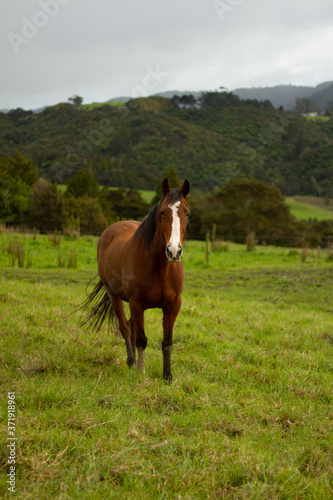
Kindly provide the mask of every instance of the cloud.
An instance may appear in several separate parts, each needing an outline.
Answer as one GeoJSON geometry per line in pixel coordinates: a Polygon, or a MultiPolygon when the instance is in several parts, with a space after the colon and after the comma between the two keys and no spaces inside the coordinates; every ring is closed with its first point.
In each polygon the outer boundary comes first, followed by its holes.
{"type": "Polygon", "coordinates": [[[29,0],[18,2],[4,0],[0,8],[0,50],[3,67],[0,78],[0,107],[19,107],[32,108],[65,100],[73,94],[83,95],[85,102],[104,100],[120,95],[130,95],[150,78],[148,68],[159,68],[166,76],[151,85],[152,93],[171,89],[188,90],[213,89],[223,85],[231,89],[242,86],[260,86],[284,83],[313,85],[332,79],[333,19],[333,5],[330,0],[304,0],[301,5],[297,0],[220,0],[154,0],[125,0],[120,2],[100,0],[29,0]],[[15,39],[11,33],[25,40],[15,39]]]}

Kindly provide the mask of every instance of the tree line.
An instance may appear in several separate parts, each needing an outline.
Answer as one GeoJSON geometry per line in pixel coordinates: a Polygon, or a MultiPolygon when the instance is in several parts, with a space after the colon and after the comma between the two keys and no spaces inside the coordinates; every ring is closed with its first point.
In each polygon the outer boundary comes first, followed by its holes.
{"type": "MultiPolygon", "coordinates": [[[[161,182],[156,189],[156,195],[150,204],[144,201],[139,191],[132,189],[110,189],[106,187],[101,188],[92,172],[80,169],[73,178],[69,178],[63,191],[57,185],[43,178],[39,178],[36,167],[32,161],[18,153],[14,156],[0,157],[0,223],[9,226],[46,232],[62,231],[68,234],[101,234],[108,224],[127,219],[142,220],[161,195],[161,182]]],[[[218,238],[243,243],[251,233],[258,244],[270,244],[282,246],[300,246],[327,247],[333,243],[333,221],[297,221],[290,213],[290,209],[284,202],[284,198],[279,189],[258,180],[240,177],[228,179],[222,187],[217,187],[207,192],[193,190],[190,197],[191,214],[187,237],[194,239],[202,239],[214,228],[218,238]]],[[[174,188],[181,184],[174,169],[170,169],[165,174],[174,188]]]]}
{"type": "Polygon", "coordinates": [[[142,219],[151,206],[144,201],[138,191],[130,189],[121,189],[111,190],[107,188],[100,188],[93,174],[87,170],[78,170],[73,178],[69,178],[64,193],[56,184],[38,176],[37,169],[32,161],[18,153],[13,157],[0,157],[0,223],[10,226],[33,229],[44,232],[53,231],[76,231],[81,233],[100,234],[107,225],[121,219],[133,218],[142,219]]]}

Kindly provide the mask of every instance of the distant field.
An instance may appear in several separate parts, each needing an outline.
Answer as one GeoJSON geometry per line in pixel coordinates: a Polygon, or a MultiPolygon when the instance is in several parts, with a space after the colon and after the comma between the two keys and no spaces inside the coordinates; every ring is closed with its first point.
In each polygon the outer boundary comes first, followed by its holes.
{"type": "Polygon", "coordinates": [[[330,200],[329,204],[327,205],[325,198],[318,197],[312,196],[300,196],[296,195],[292,197],[294,201],[307,204],[313,206],[319,207],[327,211],[333,212],[333,200],[330,200]]]}
{"type": "Polygon", "coordinates": [[[292,198],[287,198],[286,203],[290,208],[291,214],[295,216],[299,220],[307,220],[311,219],[324,220],[328,220],[333,219],[333,213],[325,209],[318,207],[320,206],[311,205],[307,203],[303,203],[298,201],[296,201],[292,198]]]}
{"type": "Polygon", "coordinates": [[[328,116],[306,116],[307,120],[318,121],[329,121],[330,119],[330,117],[328,116]]]}
{"type": "Polygon", "coordinates": [[[87,104],[82,105],[83,108],[88,109],[92,109],[108,105],[110,106],[121,107],[125,107],[126,103],[121,101],[112,101],[110,102],[95,102],[87,104]]]}
{"type": "MultiPolygon", "coordinates": [[[[154,191],[143,190],[139,190],[139,192],[146,203],[151,203],[153,199],[156,194],[156,192],[154,191]]],[[[122,188],[114,187],[109,187],[110,190],[115,190],[120,189],[122,188]]]]}
{"type": "Polygon", "coordinates": [[[145,202],[150,203],[151,203],[156,194],[156,192],[154,191],[149,191],[139,190],[140,193],[145,202]]]}

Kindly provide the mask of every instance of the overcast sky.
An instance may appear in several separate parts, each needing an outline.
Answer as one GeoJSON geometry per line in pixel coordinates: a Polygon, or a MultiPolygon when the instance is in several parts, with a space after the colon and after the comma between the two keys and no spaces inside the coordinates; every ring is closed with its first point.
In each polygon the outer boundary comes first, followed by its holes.
{"type": "Polygon", "coordinates": [[[333,0],[327,0],[74,0],[0,0],[0,50],[1,62],[0,85],[0,109],[21,107],[31,109],[64,101],[74,94],[82,95],[85,103],[108,100],[121,95],[135,96],[152,94],[168,90],[216,90],[222,85],[230,90],[240,87],[269,86],[280,84],[314,85],[333,79],[333,0]]]}

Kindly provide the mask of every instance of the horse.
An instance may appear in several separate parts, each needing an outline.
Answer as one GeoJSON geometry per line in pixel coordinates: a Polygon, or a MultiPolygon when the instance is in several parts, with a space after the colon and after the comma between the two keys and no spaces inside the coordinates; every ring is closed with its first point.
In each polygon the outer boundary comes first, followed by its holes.
{"type": "Polygon", "coordinates": [[[153,308],[160,308],[163,312],[163,339],[162,343],[163,363],[163,380],[172,383],[171,360],[174,324],[181,307],[181,297],[184,285],[184,271],[182,262],[183,242],[186,232],[189,209],[187,198],[191,186],[186,179],[180,189],[171,189],[167,177],[162,184],[162,198],[156,203],[142,222],[134,221],[119,221],[107,227],[99,238],[97,248],[98,273],[100,280],[81,307],[85,311],[90,311],[80,325],[89,323],[94,330],[98,331],[106,319],[117,318],[121,333],[125,341],[127,353],[127,363],[129,367],[137,366],[138,370],[144,373],[144,354],[147,344],[147,339],[144,328],[144,311],[153,308]],[[128,321],[124,312],[123,301],[129,302],[130,318],[128,321]],[[139,361],[136,364],[136,349],[139,361]]]}

